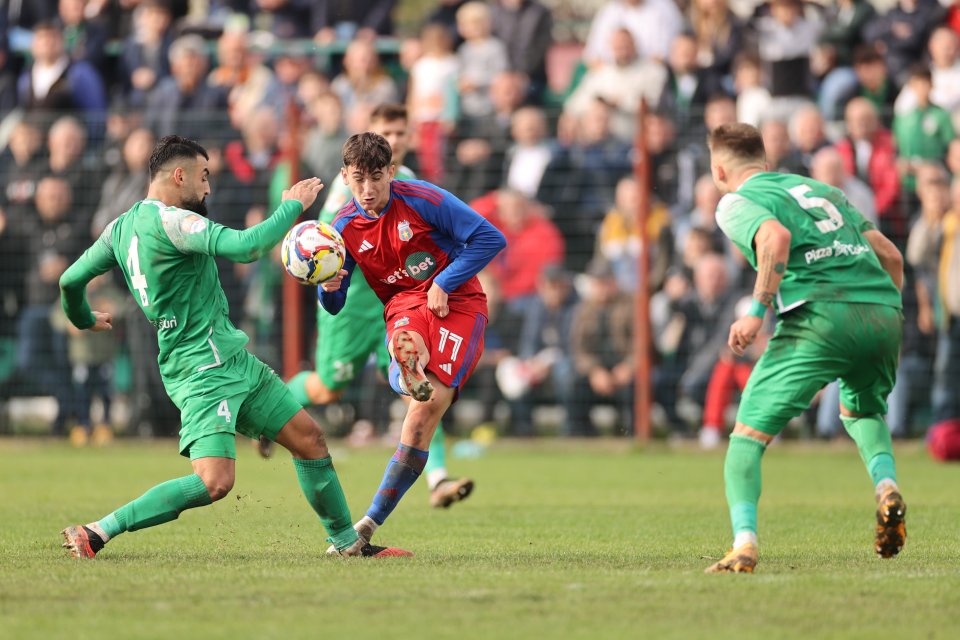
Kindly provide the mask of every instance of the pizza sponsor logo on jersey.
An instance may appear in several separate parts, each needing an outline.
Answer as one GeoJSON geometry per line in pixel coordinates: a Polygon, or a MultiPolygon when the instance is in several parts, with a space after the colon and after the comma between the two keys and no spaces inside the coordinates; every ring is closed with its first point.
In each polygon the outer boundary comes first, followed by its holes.
{"type": "Polygon", "coordinates": [[[396,269],[394,272],[385,278],[381,278],[380,281],[386,284],[394,284],[402,280],[407,277],[420,281],[427,281],[437,270],[437,263],[432,255],[426,252],[421,251],[412,253],[406,258],[404,267],[396,269]]]}
{"type": "Polygon", "coordinates": [[[170,318],[161,317],[151,321],[150,322],[158,331],[172,329],[178,326],[177,318],[174,316],[170,318]]]}
{"type": "Polygon", "coordinates": [[[409,221],[402,221],[397,225],[398,235],[400,240],[405,242],[410,240],[413,236],[413,232],[410,226],[409,221]]]}
{"type": "Polygon", "coordinates": [[[806,264],[810,264],[826,258],[846,256],[856,256],[871,251],[868,246],[860,244],[845,243],[835,240],[832,245],[824,247],[815,248],[805,252],[804,256],[806,264]]]}

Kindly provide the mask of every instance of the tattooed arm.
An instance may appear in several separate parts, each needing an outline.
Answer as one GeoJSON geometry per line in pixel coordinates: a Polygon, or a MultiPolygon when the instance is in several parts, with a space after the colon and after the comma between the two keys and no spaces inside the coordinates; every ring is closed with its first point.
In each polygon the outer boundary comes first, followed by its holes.
{"type": "Polygon", "coordinates": [[[766,220],[759,227],[754,237],[754,245],[757,257],[757,278],[753,294],[754,306],[761,305],[758,312],[754,311],[733,323],[730,329],[728,344],[735,354],[740,355],[752,344],[762,325],[765,308],[772,307],[778,290],[785,273],[789,256],[791,233],[776,220],[766,220]]]}
{"type": "Polygon", "coordinates": [[[767,220],[761,224],[754,238],[755,247],[757,258],[757,278],[752,297],[767,307],[772,307],[778,289],[785,273],[789,255],[791,236],[790,232],[776,220],[767,220]]]}

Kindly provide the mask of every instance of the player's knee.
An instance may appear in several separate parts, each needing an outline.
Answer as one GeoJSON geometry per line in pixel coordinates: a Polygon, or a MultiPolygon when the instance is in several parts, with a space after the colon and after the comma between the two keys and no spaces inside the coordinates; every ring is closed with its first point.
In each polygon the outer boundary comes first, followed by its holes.
{"type": "Polygon", "coordinates": [[[327,457],[328,453],[325,441],[325,435],[321,427],[313,421],[309,425],[305,425],[298,431],[289,448],[291,453],[295,458],[306,459],[318,459],[327,457]]]}
{"type": "Polygon", "coordinates": [[[231,474],[215,474],[202,478],[212,501],[217,501],[227,496],[234,486],[234,476],[231,474]]]}

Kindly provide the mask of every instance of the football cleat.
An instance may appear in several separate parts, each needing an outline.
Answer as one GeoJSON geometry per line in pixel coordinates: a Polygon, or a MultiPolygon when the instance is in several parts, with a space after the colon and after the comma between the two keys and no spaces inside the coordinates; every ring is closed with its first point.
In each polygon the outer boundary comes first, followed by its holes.
{"type": "Polygon", "coordinates": [[[753,573],[758,560],[758,549],[756,544],[748,542],[730,550],[722,559],[705,569],[705,573],[753,573]]]}
{"type": "Polygon", "coordinates": [[[352,545],[338,552],[339,556],[346,557],[381,558],[390,557],[410,557],[414,555],[412,552],[399,548],[376,546],[367,542],[361,537],[352,545]]]}
{"type": "Polygon", "coordinates": [[[897,555],[903,547],[906,536],[905,518],[906,506],[901,494],[894,489],[890,489],[879,498],[876,515],[877,519],[875,549],[876,553],[883,558],[891,558],[897,555]]]}
{"type": "Polygon", "coordinates": [[[393,336],[394,357],[399,366],[401,379],[403,386],[414,400],[425,402],[429,400],[433,392],[432,384],[428,380],[419,360],[419,351],[413,338],[405,331],[399,331],[393,336]]]}
{"type": "Polygon", "coordinates": [[[71,556],[77,558],[94,558],[96,554],[104,545],[97,534],[86,527],[77,525],[68,527],[61,532],[64,539],[62,546],[70,551],[71,556]]]}
{"type": "Polygon", "coordinates": [[[444,479],[431,491],[430,500],[431,506],[437,508],[448,508],[454,503],[466,499],[471,493],[474,487],[474,481],[468,478],[461,478],[459,479],[444,479]]]}
{"type": "Polygon", "coordinates": [[[261,435],[255,443],[256,448],[260,456],[264,459],[269,459],[272,455],[274,448],[274,443],[263,435],[261,435]]]}

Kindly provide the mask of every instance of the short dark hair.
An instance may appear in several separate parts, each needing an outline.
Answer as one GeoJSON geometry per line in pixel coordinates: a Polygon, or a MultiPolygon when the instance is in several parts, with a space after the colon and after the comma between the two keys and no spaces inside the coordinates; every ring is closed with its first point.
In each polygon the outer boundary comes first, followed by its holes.
{"type": "Polygon", "coordinates": [[[209,161],[209,156],[205,148],[195,141],[175,135],[169,135],[162,138],[155,146],[149,161],[149,173],[151,182],[170,161],[177,159],[184,159],[195,160],[197,156],[202,156],[209,161]]]}
{"type": "Polygon", "coordinates": [[[369,132],[352,135],[343,146],[342,157],[344,167],[352,167],[368,173],[374,172],[390,165],[392,158],[392,150],[386,139],[378,134],[369,132]]]}
{"type": "Polygon", "coordinates": [[[910,80],[915,79],[921,79],[925,80],[929,83],[932,83],[932,73],[930,68],[927,64],[919,63],[914,65],[910,68],[909,77],[910,80]]]}
{"type": "Polygon", "coordinates": [[[867,43],[859,46],[855,48],[852,61],[854,66],[879,62],[884,62],[883,56],[875,44],[867,43]]]}
{"type": "Polygon", "coordinates": [[[757,161],[761,162],[765,161],[765,150],[761,133],[756,127],[745,123],[729,123],[718,126],[707,135],[707,145],[713,153],[724,152],[730,153],[738,160],[748,162],[757,161]]]}
{"type": "Polygon", "coordinates": [[[405,105],[398,103],[383,103],[374,108],[370,115],[370,121],[394,122],[398,120],[408,120],[408,112],[405,105]]]}

